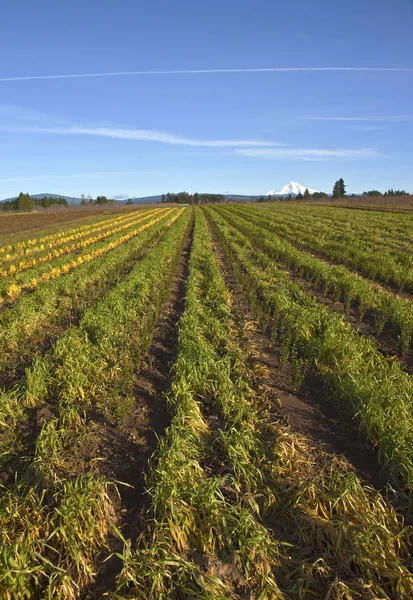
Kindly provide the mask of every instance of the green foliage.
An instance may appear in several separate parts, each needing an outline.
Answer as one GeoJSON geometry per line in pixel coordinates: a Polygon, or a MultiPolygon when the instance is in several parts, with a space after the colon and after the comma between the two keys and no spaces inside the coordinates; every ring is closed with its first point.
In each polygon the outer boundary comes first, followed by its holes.
{"type": "MultiPolygon", "coordinates": [[[[343,265],[330,264],[318,258],[312,256],[307,252],[295,247],[289,240],[296,243],[304,243],[299,231],[292,223],[285,228],[281,228],[277,232],[281,219],[277,217],[277,225],[273,224],[272,218],[248,207],[238,208],[234,207],[231,211],[231,221],[242,231],[247,235],[253,235],[254,225],[260,226],[261,236],[257,245],[272,257],[281,262],[288,268],[293,270],[299,277],[311,280],[315,286],[334,301],[342,301],[347,309],[353,306],[357,307],[361,320],[367,312],[367,317],[375,319],[376,331],[381,332],[385,325],[390,325],[395,338],[399,337],[399,344],[401,352],[405,354],[409,351],[413,337],[413,303],[407,300],[396,298],[393,293],[382,288],[372,286],[372,283],[355,274],[343,265]]],[[[318,239],[317,231],[314,227],[312,239],[318,239]]],[[[310,242],[306,237],[305,246],[310,242]]]]}
{"type": "Polygon", "coordinates": [[[341,178],[335,182],[333,189],[333,197],[336,198],[340,198],[345,196],[345,187],[344,180],[341,178]]]}
{"type": "MultiPolygon", "coordinates": [[[[53,407],[53,419],[43,422],[34,447],[27,448],[24,461],[14,483],[5,490],[0,501],[0,528],[2,532],[3,556],[0,567],[0,591],[2,596],[12,598],[28,597],[75,598],[95,577],[95,564],[97,556],[106,546],[108,535],[114,524],[114,507],[107,493],[108,482],[92,475],[73,478],[71,459],[81,439],[86,435],[91,411],[110,415],[120,423],[125,416],[123,407],[117,410],[124,400],[128,403],[141,355],[148,347],[155,322],[169,289],[185,236],[189,214],[177,220],[156,246],[98,302],[85,310],[78,326],[69,328],[50,350],[35,361],[13,395],[19,397],[19,416],[45,404],[53,407]]],[[[12,433],[13,425],[9,421],[6,428],[12,433]]]]}
{"type": "Polygon", "coordinates": [[[54,205],[63,206],[68,206],[67,200],[64,198],[43,196],[45,197],[32,197],[28,194],[20,193],[16,199],[3,202],[0,203],[0,210],[5,211],[10,211],[14,210],[24,212],[32,211],[33,209],[38,207],[47,208],[54,205]]]}
{"type": "Polygon", "coordinates": [[[22,212],[27,211],[29,211],[33,209],[33,202],[29,194],[20,193],[17,199],[17,209],[22,212]]]}
{"type": "MultiPolygon", "coordinates": [[[[413,218],[409,215],[401,216],[397,214],[370,211],[366,212],[343,209],[338,213],[334,207],[311,206],[305,205],[277,204],[270,209],[264,208],[271,230],[287,238],[290,242],[337,263],[343,264],[369,278],[397,288],[399,290],[413,291],[413,258],[411,232],[413,218]]],[[[249,207],[238,207],[237,211],[247,211],[249,207]]]]}
{"type": "Polygon", "coordinates": [[[290,280],[287,274],[278,269],[272,258],[267,254],[256,249],[263,237],[260,227],[252,226],[248,237],[237,231],[219,216],[223,212],[222,208],[211,213],[229,253],[253,304],[269,312],[273,319],[273,336],[279,340],[285,356],[292,360],[305,359],[308,370],[322,378],[331,398],[351,414],[357,416],[371,441],[380,447],[381,456],[402,476],[409,489],[413,489],[413,412],[413,383],[411,377],[402,370],[399,364],[384,357],[372,340],[359,334],[343,318],[319,303],[296,283],[290,280]]]}
{"type": "Polygon", "coordinates": [[[231,340],[230,330],[232,322],[228,297],[222,277],[212,252],[211,242],[203,214],[197,211],[187,288],[185,311],[180,321],[178,355],[174,370],[174,379],[169,401],[173,414],[172,424],[160,442],[153,464],[150,488],[152,511],[144,532],[139,540],[136,552],[130,553],[130,544],[125,542],[124,567],[117,592],[121,598],[143,597],[153,599],[164,597],[211,599],[232,597],[231,587],[224,578],[207,575],[200,566],[209,556],[224,564],[226,556],[237,555],[244,576],[259,598],[283,599],[271,570],[279,561],[279,546],[260,522],[258,496],[265,496],[260,469],[262,454],[261,445],[256,433],[257,414],[251,403],[251,395],[239,352],[231,340]],[[226,475],[211,474],[204,467],[217,453],[226,475]],[[219,429],[214,432],[205,420],[208,406],[218,415],[219,429]],[[235,499],[230,501],[222,491],[226,484],[234,490],[235,499]]]}
{"type": "Polygon", "coordinates": [[[116,202],[112,199],[109,199],[105,196],[97,196],[95,202],[98,205],[106,204],[116,202]]]}
{"type": "Polygon", "coordinates": [[[223,195],[219,194],[190,194],[186,192],[181,192],[176,194],[172,193],[164,194],[162,196],[162,202],[195,205],[200,204],[213,203],[226,202],[227,198],[223,195]]]}

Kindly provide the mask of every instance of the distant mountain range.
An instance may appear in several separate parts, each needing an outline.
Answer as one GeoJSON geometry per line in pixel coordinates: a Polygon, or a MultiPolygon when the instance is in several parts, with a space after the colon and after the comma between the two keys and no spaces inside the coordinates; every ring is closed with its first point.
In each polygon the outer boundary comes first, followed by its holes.
{"type": "MultiPolygon", "coordinates": [[[[291,181],[287,184],[278,190],[266,192],[265,196],[279,196],[277,197],[297,196],[299,193],[304,194],[306,188],[307,187],[295,182],[291,181]]],[[[59,194],[47,193],[42,193],[38,194],[31,194],[31,198],[55,197],[65,199],[69,205],[76,206],[81,205],[81,198],[68,196],[59,194]]],[[[229,200],[243,202],[254,201],[263,196],[261,195],[242,195],[229,193],[222,194],[229,200]]],[[[134,204],[156,203],[161,202],[162,196],[160,193],[159,195],[155,195],[142,197],[132,197],[131,199],[134,204]]],[[[125,204],[128,202],[129,198],[122,195],[115,195],[115,199],[118,204],[125,204]]],[[[308,187],[310,194],[320,191],[308,187]]],[[[8,200],[14,200],[16,197],[1,200],[0,202],[4,202],[8,200]]]]}
{"type": "MultiPolygon", "coordinates": [[[[59,194],[47,193],[40,193],[38,194],[29,194],[33,198],[40,198],[49,197],[65,199],[69,205],[80,205],[81,201],[81,198],[68,196],[59,194]]],[[[162,194],[142,197],[132,197],[131,199],[134,204],[156,203],[161,202],[162,194]]],[[[254,201],[259,196],[247,195],[224,194],[229,200],[240,201],[254,201]]],[[[119,204],[126,204],[130,198],[122,196],[115,196],[115,201],[119,204]]],[[[1,200],[0,202],[4,202],[17,199],[17,196],[1,200]]]]}
{"type": "MultiPolygon", "coordinates": [[[[56,198],[65,199],[69,205],[76,206],[81,204],[82,199],[77,197],[73,197],[59,194],[49,193],[41,193],[37,194],[30,194],[31,198],[38,198],[38,199],[46,197],[51,199],[51,197],[56,198]]],[[[161,202],[161,195],[155,195],[157,196],[152,196],[137,198],[131,198],[134,204],[152,203],[161,202]]],[[[128,202],[128,198],[124,198],[120,199],[115,196],[115,199],[118,204],[125,204],[128,202]]],[[[0,202],[4,202],[12,200],[16,200],[17,196],[5,199],[0,201],[0,202]]]]}
{"type": "MultiPolygon", "coordinates": [[[[38,194],[30,194],[31,199],[32,198],[36,198],[38,199],[46,197],[49,198],[56,198],[65,199],[68,203],[69,204],[80,204],[81,200],[80,198],[72,197],[59,194],[47,193],[40,193],[38,194]]],[[[14,197],[13,197],[1,200],[0,202],[4,202],[14,200],[18,197],[16,196],[14,197]]]]}

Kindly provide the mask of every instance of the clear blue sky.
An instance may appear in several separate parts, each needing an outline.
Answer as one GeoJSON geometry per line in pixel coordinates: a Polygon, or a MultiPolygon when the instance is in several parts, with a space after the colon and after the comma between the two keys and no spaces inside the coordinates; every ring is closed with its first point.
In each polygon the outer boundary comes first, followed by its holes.
{"type": "Polygon", "coordinates": [[[413,0],[348,0],[344,2],[296,0],[215,1],[169,0],[138,1],[74,0],[67,2],[22,0],[18,3],[3,3],[0,30],[0,199],[25,191],[61,193],[71,195],[92,194],[144,196],[168,191],[262,193],[279,188],[291,179],[312,188],[330,191],[335,180],[343,176],[349,192],[397,187],[413,192],[413,0]],[[177,73],[34,79],[43,76],[153,71],[240,70],[241,72],[177,73]],[[243,72],[248,69],[316,67],[369,67],[380,70],[361,71],[351,70],[243,72]]]}

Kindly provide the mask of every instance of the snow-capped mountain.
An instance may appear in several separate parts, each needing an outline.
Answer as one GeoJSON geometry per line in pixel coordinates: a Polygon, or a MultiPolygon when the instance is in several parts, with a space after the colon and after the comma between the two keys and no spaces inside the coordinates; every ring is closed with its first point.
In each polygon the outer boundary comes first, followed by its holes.
{"type": "MultiPolygon", "coordinates": [[[[275,191],[271,191],[267,192],[267,195],[282,196],[294,195],[298,195],[299,193],[304,194],[305,190],[306,190],[306,186],[301,185],[298,183],[291,181],[280,189],[275,191]]],[[[308,188],[309,193],[312,194],[320,191],[308,188]]]]}

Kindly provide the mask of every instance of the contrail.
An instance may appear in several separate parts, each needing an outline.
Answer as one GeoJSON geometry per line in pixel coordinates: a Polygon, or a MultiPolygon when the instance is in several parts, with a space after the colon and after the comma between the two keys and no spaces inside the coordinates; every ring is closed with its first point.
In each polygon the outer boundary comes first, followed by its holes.
{"type": "Polygon", "coordinates": [[[0,78],[0,82],[63,79],[89,78],[100,77],[142,76],[149,75],[175,75],[235,73],[260,73],[283,72],[386,72],[404,72],[409,73],[413,72],[413,68],[373,67],[271,67],[267,68],[245,68],[211,69],[171,70],[135,71],[111,72],[97,73],[75,74],[42,75],[30,76],[5,77],[0,78]]]}

